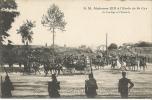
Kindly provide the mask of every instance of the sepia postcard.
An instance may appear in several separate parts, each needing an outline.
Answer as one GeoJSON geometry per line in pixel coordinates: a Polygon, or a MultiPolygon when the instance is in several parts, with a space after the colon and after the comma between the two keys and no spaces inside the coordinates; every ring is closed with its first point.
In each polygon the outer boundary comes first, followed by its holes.
{"type": "Polygon", "coordinates": [[[48,99],[52,98],[65,99],[141,99],[152,99],[152,0],[0,0],[0,75],[1,79],[0,84],[0,95],[1,99],[48,99]]]}

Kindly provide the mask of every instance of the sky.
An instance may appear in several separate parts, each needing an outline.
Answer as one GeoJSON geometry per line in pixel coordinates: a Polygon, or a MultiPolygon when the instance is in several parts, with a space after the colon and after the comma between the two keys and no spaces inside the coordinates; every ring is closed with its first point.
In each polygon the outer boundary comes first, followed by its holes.
{"type": "Polygon", "coordinates": [[[21,36],[19,34],[18,35],[16,30],[22,25],[24,21],[28,19],[29,20],[36,21],[36,27],[32,29],[34,33],[33,36],[33,41],[30,45],[45,45],[47,42],[47,46],[52,44],[52,33],[45,27],[41,24],[42,16],[46,14],[47,10],[52,4],[56,4],[63,13],[64,11],[65,18],[65,22],[66,20],[67,24],[65,28],[66,31],[63,32],[59,30],[56,31],[55,38],[55,44],[62,46],[67,45],[65,46],[73,47],[82,45],[86,45],[92,47],[106,44],[105,43],[105,37],[107,32],[108,36],[108,44],[113,43],[120,45],[123,43],[135,43],[139,41],[143,41],[152,42],[152,1],[133,1],[105,0],[106,1],[100,0],[16,0],[18,7],[17,11],[18,10],[21,14],[14,20],[16,21],[12,24],[12,28],[9,31],[10,35],[12,35],[8,38],[13,41],[14,44],[22,44],[21,40],[21,36]],[[142,8],[146,8],[146,10],[122,10],[125,11],[130,11],[130,13],[113,14],[109,13],[104,13],[102,12],[107,10],[99,9],[94,9],[94,7],[98,8],[121,7],[128,7],[132,8],[132,7],[136,8],[138,7],[142,8]],[[89,7],[91,7],[91,10],[87,9],[83,9],[89,7]]]}

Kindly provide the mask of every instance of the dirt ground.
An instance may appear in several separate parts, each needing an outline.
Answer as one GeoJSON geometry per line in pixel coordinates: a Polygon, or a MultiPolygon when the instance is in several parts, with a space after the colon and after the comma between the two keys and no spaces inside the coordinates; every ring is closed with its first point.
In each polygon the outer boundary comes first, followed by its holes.
{"type": "MultiPolygon", "coordinates": [[[[47,90],[47,87],[48,81],[51,81],[51,78],[49,74],[47,77],[45,77],[43,72],[40,73],[42,74],[33,75],[35,74],[28,75],[24,75],[21,73],[9,73],[10,78],[12,81],[15,88],[15,90],[11,93],[13,94],[13,98],[49,98],[47,90]]],[[[94,70],[93,71],[94,76],[97,81],[98,87],[99,88],[97,91],[98,94],[96,98],[120,98],[120,94],[118,92],[118,81],[121,77],[121,71],[117,70],[111,70],[109,65],[104,68],[106,69],[94,70]]],[[[152,98],[152,64],[148,64],[147,63],[148,67],[145,72],[141,70],[139,71],[127,71],[127,76],[134,84],[135,85],[129,94],[129,98],[152,98]]],[[[84,75],[80,74],[82,75],[60,75],[57,77],[58,81],[60,81],[61,90],[60,91],[61,98],[86,98],[84,90],[85,80],[88,79],[88,75],[84,75]]],[[[6,73],[1,73],[1,75],[3,78],[4,81],[5,74],[6,73]]]]}

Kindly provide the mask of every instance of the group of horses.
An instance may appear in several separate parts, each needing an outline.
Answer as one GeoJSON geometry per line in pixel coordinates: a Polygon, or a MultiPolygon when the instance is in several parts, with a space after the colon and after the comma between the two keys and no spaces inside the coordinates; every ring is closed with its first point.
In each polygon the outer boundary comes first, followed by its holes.
{"type": "Polygon", "coordinates": [[[95,68],[96,69],[104,69],[104,67],[110,65],[112,70],[116,69],[120,69],[134,71],[143,69],[144,71],[146,67],[147,68],[146,62],[146,58],[145,57],[127,56],[108,57],[107,58],[105,57],[98,56],[90,58],[88,56],[80,55],[81,56],[73,55],[67,55],[63,57],[54,57],[54,59],[46,59],[42,61],[38,60],[30,61],[26,63],[18,63],[19,67],[14,67],[11,65],[12,67],[8,67],[7,71],[10,72],[14,70],[16,72],[23,72],[23,74],[26,73],[31,73],[31,72],[36,74],[39,73],[40,75],[43,70],[45,74],[46,77],[50,71],[50,74],[56,74],[58,75],[62,73],[60,72],[64,73],[67,71],[72,74],[73,73],[75,73],[75,71],[83,71],[87,69],[87,68],[92,68],[93,65],[95,68]],[[89,63],[89,67],[88,66],[89,63]],[[88,59],[90,60],[87,60],[88,59]]]}
{"type": "Polygon", "coordinates": [[[44,71],[46,74],[46,76],[49,71],[52,73],[50,74],[55,73],[60,74],[60,72],[66,73],[65,72],[67,71],[72,74],[73,73],[75,73],[75,71],[79,71],[81,72],[86,70],[87,68],[88,61],[87,60],[87,56],[81,55],[82,56],[72,55],[67,55],[64,57],[59,57],[53,61],[48,61],[44,63],[43,62],[44,67],[44,71]]]}
{"type": "Polygon", "coordinates": [[[123,57],[122,55],[120,63],[121,61],[122,65],[127,67],[128,69],[127,70],[137,71],[140,70],[145,70],[147,67],[146,61],[146,57],[140,56],[125,56],[123,57]]]}
{"type": "Polygon", "coordinates": [[[58,75],[62,73],[60,72],[64,73],[68,71],[70,73],[74,73],[74,71],[84,71],[86,69],[87,65],[87,59],[86,61],[87,56],[81,55],[82,56],[71,55],[67,55],[63,57],[56,57],[48,59],[47,58],[42,60],[30,60],[27,62],[21,63],[16,64],[18,65],[18,67],[14,67],[14,65],[17,65],[15,64],[13,64],[8,67],[3,66],[8,70],[6,71],[10,72],[14,71],[15,72],[22,72],[23,74],[30,73],[41,74],[42,70],[45,74],[46,77],[49,73],[52,74],[56,74],[58,75]]]}
{"type": "Polygon", "coordinates": [[[97,69],[104,69],[105,66],[109,66],[110,65],[112,70],[116,69],[125,70],[133,71],[144,70],[147,68],[146,61],[146,57],[140,56],[128,56],[124,55],[126,56],[120,55],[122,56],[117,56],[105,57],[97,56],[93,58],[92,59],[92,63],[96,70],[97,69]]]}
{"type": "Polygon", "coordinates": [[[96,68],[94,69],[100,70],[101,69],[105,69],[103,68],[107,65],[106,58],[104,57],[95,57],[97,58],[92,58],[92,65],[96,68]]]}

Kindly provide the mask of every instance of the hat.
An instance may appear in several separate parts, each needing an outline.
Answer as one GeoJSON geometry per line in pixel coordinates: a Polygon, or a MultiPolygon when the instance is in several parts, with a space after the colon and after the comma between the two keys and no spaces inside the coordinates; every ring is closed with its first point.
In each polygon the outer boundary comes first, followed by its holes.
{"type": "Polygon", "coordinates": [[[125,76],[126,74],[126,72],[122,72],[122,75],[125,76]]]}
{"type": "Polygon", "coordinates": [[[89,74],[89,78],[93,78],[93,74],[91,74],[93,73],[89,74]]]}
{"type": "Polygon", "coordinates": [[[52,74],[52,78],[55,79],[56,77],[56,75],[54,74],[52,74]]]}

